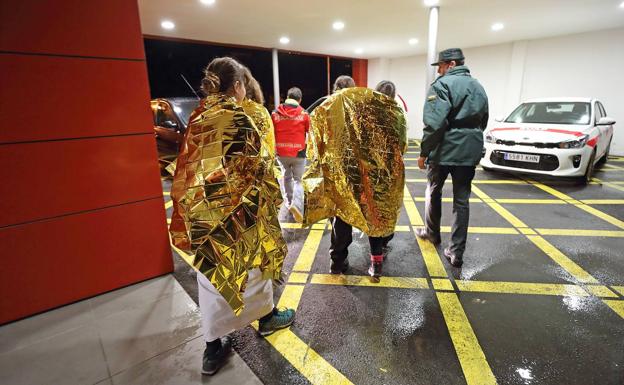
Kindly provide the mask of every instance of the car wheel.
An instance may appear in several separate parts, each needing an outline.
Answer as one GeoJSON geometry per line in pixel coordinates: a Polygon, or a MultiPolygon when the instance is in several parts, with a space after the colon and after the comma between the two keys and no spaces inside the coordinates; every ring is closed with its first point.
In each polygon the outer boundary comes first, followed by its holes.
{"type": "Polygon", "coordinates": [[[595,165],[596,150],[594,150],[589,160],[588,164],[586,168],[585,174],[581,179],[581,184],[586,185],[590,183],[594,173],[595,165]]]}

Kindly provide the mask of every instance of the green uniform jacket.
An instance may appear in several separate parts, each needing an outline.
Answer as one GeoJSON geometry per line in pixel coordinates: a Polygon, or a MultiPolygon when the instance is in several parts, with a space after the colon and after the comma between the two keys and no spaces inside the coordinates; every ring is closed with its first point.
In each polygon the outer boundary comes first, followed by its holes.
{"type": "Polygon", "coordinates": [[[457,66],[433,82],[428,92],[424,108],[423,119],[425,126],[421,146],[421,156],[428,158],[428,162],[443,165],[468,166],[474,166],[481,160],[483,145],[483,131],[486,127],[488,119],[488,99],[484,89],[477,80],[471,77],[469,69],[465,66],[457,66]]]}

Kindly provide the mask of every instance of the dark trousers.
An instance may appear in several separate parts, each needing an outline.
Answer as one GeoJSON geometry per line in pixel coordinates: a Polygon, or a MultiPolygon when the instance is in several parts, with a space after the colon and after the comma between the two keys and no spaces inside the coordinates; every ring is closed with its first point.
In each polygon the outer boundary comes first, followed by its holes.
{"type": "Polygon", "coordinates": [[[453,185],[453,219],[451,235],[451,249],[457,257],[461,258],[465,250],[469,220],[469,200],[471,193],[471,183],[475,174],[475,166],[450,166],[430,164],[427,169],[427,176],[428,182],[426,196],[426,226],[427,232],[439,238],[440,230],[441,206],[442,189],[446,179],[450,173],[451,174],[453,185]]]}
{"type": "MultiPolygon", "coordinates": [[[[339,264],[345,261],[348,255],[348,247],[352,242],[352,226],[338,217],[333,217],[331,238],[330,255],[333,262],[339,264]]],[[[372,255],[383,255],[383,249],[393,237],[394,233],[383,237],[368,237],[372,255]]]]}

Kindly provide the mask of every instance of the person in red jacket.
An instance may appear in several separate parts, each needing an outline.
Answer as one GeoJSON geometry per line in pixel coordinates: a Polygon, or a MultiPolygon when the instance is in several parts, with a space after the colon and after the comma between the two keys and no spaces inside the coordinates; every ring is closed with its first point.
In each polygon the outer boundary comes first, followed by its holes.
{"type": "Polygon", "coordinates": [[[300,105],[302,98],[302,91],[296,87],[291,87],[287,93],[287,99],[272,114],[272,119],[275,131],[276,151],[284,176],[284,187],[286,204],[295,219],[299,222],[303,219],[302,188],[302,178],[305,168],[306,157],[305,150],[306,136],[310,127],[310,119],[308,114],[300,105]]]}

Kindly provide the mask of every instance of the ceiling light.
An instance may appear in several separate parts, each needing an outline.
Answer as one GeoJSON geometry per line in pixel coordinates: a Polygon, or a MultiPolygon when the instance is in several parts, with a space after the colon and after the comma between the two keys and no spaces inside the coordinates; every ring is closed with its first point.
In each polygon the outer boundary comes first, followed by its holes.
{"type": "Polygon", "coordinates": [[[281,36],[283,37],[280,37],[279,42],[282,44],[287,44],[291,41],[290,40],[288,37],[284,36],[281,36]]]}
{"type": "Polygon", "coordinates": [[[332,25],[333,29],[336,30],[340,30],[344,29],[345,25],[344,22],[340,21],[335,21],[332,25]]]}
{"type": "Polygon", "coordinates": [[[408,41],[409,44],[412,45],[416,45],[418,43],[418,39],[414,38],[410,38],[408,41]]]}
{"type": "Polygon", "coordinates": [[[621,3],[620,3],[619,7],[622,8],[624,8],[624,1],[621,3]]]}
{"type": "Polygon", "coordinates": [[[199,0],[200,2],[201,3],[205,5],[214,5],[216,1],[217,0],[199,0]]]}
{"type": "Polygon", "coordinates": [[[358,48],[353,51],[357,54],[362,54],[364,52],[362,48],[358,48]]]}
{"type": "Polygon", "coordinates": [[[175,28],[175,24],[171,21],[167,20],[163,20],[161,23],[161,27],[164,29],[169,30],[171,30],[175,28]]]}
{"type": "Polygon", "coordinates": [[[505,28],[503,23],[494,23],[491,27],[492,31],[499,31],[505,28]]]}
{"type": "Polygon", "coordinates": [[[439,0],[424,0],[423,2],[425,6],[429,7],[438,6],[439,4],[439,0]]]}

